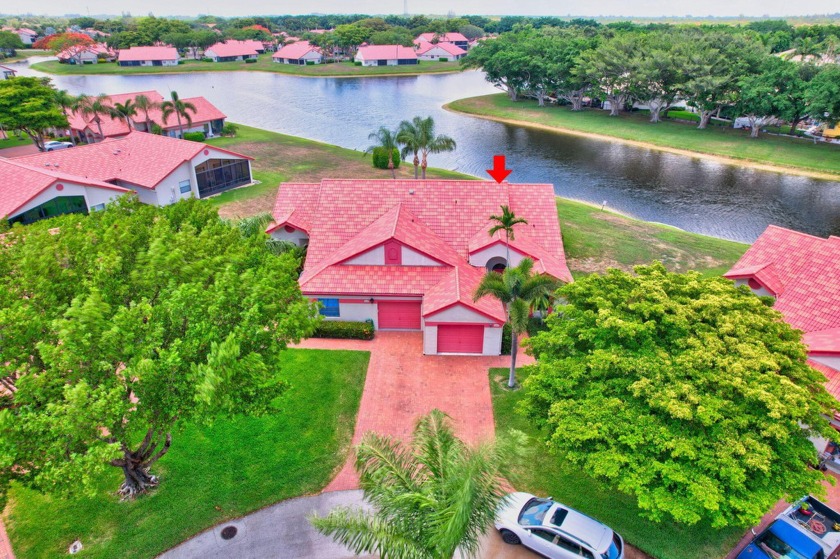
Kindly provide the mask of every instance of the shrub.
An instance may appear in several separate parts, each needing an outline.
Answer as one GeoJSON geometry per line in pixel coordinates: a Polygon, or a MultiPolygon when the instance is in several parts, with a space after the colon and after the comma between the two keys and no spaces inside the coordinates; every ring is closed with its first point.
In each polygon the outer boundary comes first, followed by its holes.
{"type": "Polygon", "coordinates": [[[56,137],[55,139],[56,141],[65,142],[71,142],[71,138],[68,136],[63,136],[59,137],[56,137]]]}
{"type": "Polygon", "coordinates": [[[245,63],[256,63],[257,61],[257,59],[253,58],[247,58],[249,59],[245,59],[245,63]]]}
{"type": "Polygon", "coordinates": [[[232,123],[226,123],[223,127],[221,132],[223,136],[231,136],[231,137],[235,136],[238,130],[238,126],[232,123]]]}
{"type": "Polygon", "coordinates": [[[354,64],[356,66],[362,66],[362,62],[358,61],[355,61],[354,64]]]}
{"type": "Polygon", "coordinates": [[[374,325],[371,319],[362,322],[323,320],[317,327],[313,337],[318,338],[326,338],[349,339],[371,340],[374,336],[374,325]]]}
{"type": "Polygon", "coordinates": [[[315,62],[313,61],[306,61],[306,65],[309,66],[315,65],[315,62]]]}
{"type": "Polygon", "coordinates": [[[213,59],[209,57],[202,57],[200,60],[203,62],[213,62],[213,59]]]}
{"type": "Polygon", "coordinates": [[[197,142],[203,142],[205,139],[205,134],[202,132],[185,132],[183,135],[183,139],[185,140],[197,142]]]}
{"type": "Polygon", "coordinates": [[[695,122],[699,122],[700,116],[694,113],[684,110],[669,110],[667,113],[667,117],[670,118],[695,122]]]}
{"type": "MultiPolygon", "coordinates": [[[[374,168],[383,169],[388,169],[388,158],[387,149],[380,147],[376,147],[372,153],[372,160],[374,168]]],[[[398,148],[394,148],[393,153],[393,163],[395,169],[399,167],[401,161],[398,148]]]]}
{"type": "Polygon", "coordinates": [[[447,62],[450,60],[446,57],[442,57],[438,59],[440,60],[438,61],[443,62],[447,62]]]}
{"type": "Polygon", "coordinates": [[[161,135],[162,133],[162,128],[157,124],[153,123],[152,126],[152,133],[157,135],[161,135]]]}

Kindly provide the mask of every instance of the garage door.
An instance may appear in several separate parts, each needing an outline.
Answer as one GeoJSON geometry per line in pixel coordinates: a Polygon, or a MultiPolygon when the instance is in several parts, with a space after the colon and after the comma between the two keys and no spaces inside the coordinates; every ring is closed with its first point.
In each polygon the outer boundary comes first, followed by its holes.
{"type": "Polygon", "coordinates": [[[406,329],[419,330],[421,327],[421,304],[419,301],[411,302],[392,302],[378,301],[378,327],[381,329],[406,329]]]}
{"type": "Polygon", "coordinates": [[[439,325],[438,329],[437,344],[439,353],[482,353],[483,348],[484,330],[484,326],[478,325],[439,325]]]}

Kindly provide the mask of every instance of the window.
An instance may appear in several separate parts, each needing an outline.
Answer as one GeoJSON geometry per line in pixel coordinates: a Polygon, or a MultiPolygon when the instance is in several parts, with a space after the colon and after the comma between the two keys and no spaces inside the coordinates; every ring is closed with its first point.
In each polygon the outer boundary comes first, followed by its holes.
{"type": "Polygon", "coordinates": [[[90,208],[91,211],[101,211],[105,209],[105,205],[104,203],[100,203],[92,206],[90,208]]]}
{"type": "Polygon", "coordinates": [[[339,308],[340,310],[339,301],[340,300],[336,299],[319,298],[318,300],[322,306],[319,312],[322,316],[331,317],[339,317],[340,315],[339,308]]]}
{"type": "Polygon", "coordinates": [[[561,548],[579,555],[582,555],[582,550],[581,546],[559,535],[555,543],[561,548]]]}
{"type": "Polygon", "coordinates": [[[191,185],[189,180],[184,180],[186,181],[180,181],[179,185],[180,193],[183,194],[187,193],[191,191],[191,185]]]}
{"type": "Polygon", "coordinates": [[[548,511],[553,505],[552,501],[545,499],[534,498],[529,501],[521,511],[518,521],[520,525],[527,526],[537,526],[542,525],[544,518],[548,511]]]}
{"type": "Polygon", "coordinates": [[[538,529],[533,529],[532,534],[540,538],[545,540],[550,543],[554,543],[554,541],[557,536],[553,533],[546,530],[538,529]]]}

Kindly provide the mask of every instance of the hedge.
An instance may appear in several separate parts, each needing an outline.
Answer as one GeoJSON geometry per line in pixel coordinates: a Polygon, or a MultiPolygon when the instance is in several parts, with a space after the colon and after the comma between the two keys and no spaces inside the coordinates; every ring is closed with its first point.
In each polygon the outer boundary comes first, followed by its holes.
{"type": "Polygon", "coordinates": [[[443,62],[448,62],[448,58],[446,57],[442,57],[438,59],[440,60],[438,61],[443,62]]]}
{"type": "MultiPolygon", "coordinates": [[[[380,147],[376,147],[372,153],[372,160],[374,168],[383,169],[389,169],[388,164],[388,160],[387,149],[380,147]]],[[[395,169],[399,168],[401,160],[398,148],[394,148],[392,157],[393,163],[395,169]]]]}
{"type": "Polygon", "coordinates": [[[257,61],[257,59],[253,58],[247,58],[249,59],[245,59],[245,63],[256,63],[257,61]]]}
{"type": "Polygon", "coordinates": [[[205,141],[205,134],[202,132],[184,132],[183,135],[183,139],[185,140],[197,142],[201,142],[205,141]]]}
{"type": "Polygon", "coordinates": [[[375,331],[373,321],[369,319],[363,322],[344,321],[324,320],[320,323],[312,337],[319,338],[352,339],[369,340],[373,339],[375,331]]]}

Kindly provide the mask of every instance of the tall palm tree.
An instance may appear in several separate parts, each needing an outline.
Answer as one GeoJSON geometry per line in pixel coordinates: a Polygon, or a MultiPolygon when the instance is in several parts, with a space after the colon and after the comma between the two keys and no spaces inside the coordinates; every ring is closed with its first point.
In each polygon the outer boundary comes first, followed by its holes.
{"type": "Polygon", "coordinates": [[[168,120],[168,117],[175,113],[177,119],[180,137],[183,137],[184,128],[182,123],[182,119],[187,121],[188,127],[193,123],[189,112],[196,114],[197,110],[193,103],[182,101],[175,90],[170,93],[171,99],[163,102],[159,105],[162,111],[162,117],[165,124],[168,120]]]}
{"type": "Polygon", "coordinates": [[[459,548],[467,556],[475,556],[479,548],[479,540],[493,521],[502,497],[499,469],[506,456],[499,446],[487,445],[471,448],[455,437],[449,418],[438,409],[418,419],[410,444],[373,433],[366,433],[356,450],[356,467],[366,499],[374,508],[373,513],[342,507],[334,510],[326,517],[312,516],[310,520],[317,530],[337,540],[358,554],[372,554],[395,559],[451,559],[459,548]]]}
{"type": "Polygon", "coordinates": [[[365,149],[365,153],[372,153],[375,149],[380,148],[386,151],[388,156],[388,168],[391,172],[394,179],[396,179],[395,167],[393,157],[393,151],[398,148],[397,136],[397,132],[390,130],[382,125],[377,131],[370,134],[368,139],[377,142],[365,149]]]}
{"type": "Polygon", "coordinates": [[[84,95],[78,96],[77,109],[83,116],[93,116],[92,120],[97,124],[100,141],[104,140],[104,135],[102,129],[100,116],[109,115],[111,110],[109,97],[105,94],[100,94],[96,96],[84,95]]]}
{"type": "Polygon", "coordinates": [[[422,159],[421,164],[422,174],[422,178],[426,180],[427,159],[429,154],[434,154],[456,150],[457,145],[455,140],[448,136],[435,134],[435,124],[432,117],[428,117],[420,120],[420,127],[419,131],[422,142],[420,148],[422,159]]]}
{"type": "Polygon", "coordinates": [[[526,219],[517,217],[506,204],[501,206],[502,211],[502,215],[491,215],[490,220],[496,224],[490,228],[489,235],[493,236],[497,231],[505,231],[506,261],[506,266],[510,264],[509,242],[515,239],[514,230],[514,226],[518,224],[528,224],[526,219]]]}
{"type": "Polygon", "coordinates": [[[110,114],[111,118],[119,118],[124,120],[130,133],[133,128],[131,116],[132,117],[137,115],[137,107],[133,100],[129,98],[123,103],[115,103],[111,109],[110,114]]]}
{"type": "Polygon", "coordinates": [[[134,105],[138,111],[142,111],[144,118],[146,128],[145,131],[150,133],[152,132],[151,121],[149,115],[149,111],[155,109],[160,108],[160,106],[157,102],[153,101],[148,97],[144,95],[137,95],[134,100],[134,105]]]}
{"type": "MultiPolygon", "coordinates": [[[[78,98],[72,95],[66,90],[59,90],[55,92],[56,104],[67,114],[75,113],[78,106],[78,98]]],[[[70,129],[70,137],[74,146],[77,145],[76,137],[72,129],[70,129]]]]}
{"type": "Polygon", "coordinates": [[[490,271],[481,280],[473,296],[476,301],[487,294],[500,300],[504,306],[511,332],[511,360],[508,384],[508,388],[514,388],[516,384],[516,378],[515,374],[519,335],[526,333],[532,302],[553,292],[557,285],[556,280],[548,275],[536,274],[532,273],[533,261],[525,257],[517,266],[506,268],[501,274],[490,271]]]}
{"type": "Polygon", "coordinates": [[[401,153],[402,158],[407,160],[408,154],[413,154],[414,176],[415,180],[419,178],[419,173],[420,161],[419,154],[423,143],[423,139],[421,133],[423,119],[419,117],[414,117],[412,121],[405,120],[400,123],[397,134],[397,142],[403,146],[401,153]]]}

